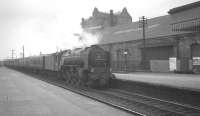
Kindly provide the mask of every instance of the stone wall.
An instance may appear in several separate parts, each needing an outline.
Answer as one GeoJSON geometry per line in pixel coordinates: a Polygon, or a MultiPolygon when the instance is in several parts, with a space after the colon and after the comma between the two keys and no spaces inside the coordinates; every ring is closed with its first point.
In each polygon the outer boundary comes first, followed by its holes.
{"type": "MultiPolygon", "coordinates": [[[[146,48],[147,50],[151,49],[155,49],[155,51],[153,52],[157,52],[156,49],[160,49],[165,50],[166,48],[166,52],[172,51],[172,53],[165,53],[169,55],[169,56],[163,56],[164,55],[158,53],[156,58],[152,56],[153,59],[149,58],[148,61],[149,64],[150,60],[163,59],[163,57],[165,57],[164,60],[168,60],[169,57],[176,57],[178,61],[179,59],[180,61],[180,67],[179,72],[191,72],[192,70],[192,57],[191,55],[192,51],[191,46],[194,44],[200,44],[200,34],[195,33],[197,34],[193,34],[179,35],[166,37],[154,38],[146,40],[146,48]],[[161,55],[163,55],[162,56],[158,56],[161,55]]],[[[101,45],[105,50],[110,52],[110,57],[112,69],[115,71],[127,71],[131,72],[141,70],[145,70],[143,66],[142,65],[142,49],[144,48],[142,40],[133,40],[135,41],[121,42],[101,45]]],[[[200,51],[200,49],[197,51],[196,52],[200,51]]],[[[154,54],[156,53],[152,54],[152,55],[156,55],[154,54]]]]}

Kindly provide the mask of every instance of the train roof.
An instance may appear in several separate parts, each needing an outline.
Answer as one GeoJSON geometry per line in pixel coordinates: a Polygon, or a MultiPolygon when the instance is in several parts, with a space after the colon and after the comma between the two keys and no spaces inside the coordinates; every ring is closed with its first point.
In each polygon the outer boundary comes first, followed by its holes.
{"type": "MultiPolygon", "coordinates": [[[[139,28],[139,21],[126,25],[121,25],[113,27],[108,29],[103,32],[103,36],[100,42],[100,44],[104,44],[121,42],[135,40],[139,40],[143,38],[142,34],[142,30],[143,29],[139,28]]],[[[146,35],[146,39],[153,38],[161,37],[165,36],[176,35],[186,33],[190,33],[188,32],[183,32],[185,31],[179,32],[173,32],[171,26],[173,19],[170,15],[164,15],[166,16],[162,16],[150,19],[147,19],[146,35]]]]}
{"type": "Polygon", "coordinates": [[[188,4],[178,7],[171,9],[170,9],[168,13],[171,14],[177,13],[187,10],[195,8],[200,7],[200,1],[196,1],[198,2],[195,2],[188,4]]]}

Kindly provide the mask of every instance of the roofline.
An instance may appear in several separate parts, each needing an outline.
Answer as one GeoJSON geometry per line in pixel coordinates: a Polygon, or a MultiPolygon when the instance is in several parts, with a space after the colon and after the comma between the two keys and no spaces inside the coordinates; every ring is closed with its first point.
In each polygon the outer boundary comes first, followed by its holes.
{"type": "Polygon", "coordinates": [[[188,4],[178,7],[171,9],[167,12],[170,14],[173,14],[187,10],[195,8],[200,7],[200,1],[199,1],[192,3],[188,4]]]}
{"type": "MultiPolygon", "coordinates": [[[[167,38],[176,37],[180,37],[190,35],[197,33],[198,32],[194,32],[192,33],[189,32],[187,33],[173,34],[171,35],[163,36],[151,37],[145,40],[154,39],[167,38]]],[[[137,42],[144,40],[142,38],[138,38],[140,39],[132,40],[120,41],[116,42],[112,42],[99,44],[97,44],[101,46],[113,44],[126,43],[132,42],[135,41],[133,42],[139,41],[137,42]]]]}

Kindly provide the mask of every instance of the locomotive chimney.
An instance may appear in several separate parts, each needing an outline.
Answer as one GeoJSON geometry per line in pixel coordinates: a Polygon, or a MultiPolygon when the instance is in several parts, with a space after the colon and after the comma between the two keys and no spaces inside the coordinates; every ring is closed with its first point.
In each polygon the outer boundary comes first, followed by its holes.
{"type": "Polygon", "coordinates": [[[97,45],[91,45],[91,47],[97,47],[97,45]]]}

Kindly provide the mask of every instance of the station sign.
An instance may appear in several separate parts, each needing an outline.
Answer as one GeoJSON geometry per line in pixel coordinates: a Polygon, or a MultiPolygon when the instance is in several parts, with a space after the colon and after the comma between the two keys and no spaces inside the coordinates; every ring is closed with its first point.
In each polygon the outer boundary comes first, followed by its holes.
{"type": "Polygon", "coordinates": [[[193,57],[192,62],[193,65],[200,65],[200,57],[193,57]]]}

